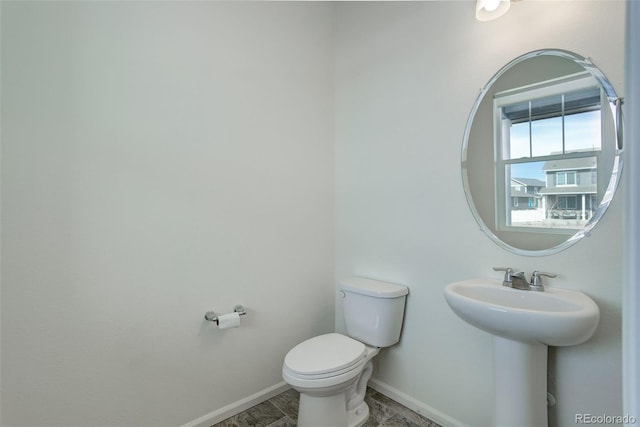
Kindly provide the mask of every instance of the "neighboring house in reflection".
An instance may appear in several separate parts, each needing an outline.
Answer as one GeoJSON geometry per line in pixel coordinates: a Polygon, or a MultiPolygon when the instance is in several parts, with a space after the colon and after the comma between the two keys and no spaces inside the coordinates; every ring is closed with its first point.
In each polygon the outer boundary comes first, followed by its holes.
{"type": "Polygon", "coordinates": [[[511,210],[525,210],[542,208],[542,197],[540,193],[546,184],[545,181],[531,178],[515,178],[511,177],[511,210]]]}
{"type": "Polygon", "coordinates": [[[539,191],[542,198],[542,208],[546,209],[546,218],[589,220],[598,206],[597,199],[597,157],[591,157],[581,157],[548,161],[544,165],[542,169],[546,174],[546,186],[539,191]]]}

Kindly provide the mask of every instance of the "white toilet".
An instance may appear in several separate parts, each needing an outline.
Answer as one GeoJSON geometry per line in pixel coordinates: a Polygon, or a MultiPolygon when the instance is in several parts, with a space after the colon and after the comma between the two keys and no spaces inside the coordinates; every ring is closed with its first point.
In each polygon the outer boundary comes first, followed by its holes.
{"type": "Polygon", "coordinates": [[[340,284],[344,317],[347,336],[336,333],[321,335],[302,342],[289,351],[285,358],[283,368],[283,379],[300,393],[300,399],[297,425],[301,427],[355,427],[363,425],[369,416],[369,409],[364,400],[367,383],[372,373],[372,360],[383,347],[392,346],[399,341],[408,287],[369,279],[356,277],[344,280],[340,284]]]}

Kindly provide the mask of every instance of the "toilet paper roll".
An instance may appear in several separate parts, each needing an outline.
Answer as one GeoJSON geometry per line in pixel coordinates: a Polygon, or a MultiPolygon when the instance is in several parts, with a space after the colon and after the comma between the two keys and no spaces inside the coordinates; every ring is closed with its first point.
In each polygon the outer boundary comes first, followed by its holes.
{"type": "Polygon", "coordinates": [[[235,312],[234,313],[224,314],[218,316],[218,327],[221,329],[234,328],[240,326],[240,315],[235,312]]]}

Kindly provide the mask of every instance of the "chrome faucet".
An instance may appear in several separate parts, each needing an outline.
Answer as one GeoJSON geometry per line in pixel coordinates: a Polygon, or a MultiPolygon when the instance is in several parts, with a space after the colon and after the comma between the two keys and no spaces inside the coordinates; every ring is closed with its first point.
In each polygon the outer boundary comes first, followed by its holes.
{"type": "Polygon", "coordinates": [[[493,271],[504,271],[505,273],[503,281],[503,286],[509,287],[521,290],[540,291],[544,291],[544,288],[541,276],[552,277],[556,277],[556,274],[541,272],[536,270],[532,274],[530,282],[527,282],[526,277],[524,272],[516,272],[511,268],[493,267],[493,271]]]}
{"type": "Polygon", "coordinates": [[[528,283],[524,272],[515,272],[517,273],[513,273],[511,277],[512,281],[512,285],[511,287],[516,289],[523,290],[530,290],[529,283],[528,283]]]}
{"type": "Polygon", "coordinates": [[[504,271],[505,273],[503,281],[503,286],[524,290],[529,290],[529,285],[526,279],[524,272],[516,272],[511,268],[493,267],[493,271],[504,271]]]}

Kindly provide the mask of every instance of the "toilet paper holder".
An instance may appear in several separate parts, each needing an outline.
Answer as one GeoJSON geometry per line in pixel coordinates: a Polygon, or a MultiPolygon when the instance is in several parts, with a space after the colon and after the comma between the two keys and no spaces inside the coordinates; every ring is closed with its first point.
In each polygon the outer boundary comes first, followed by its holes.
{"type": "MultiPolygon", "coordinates": [[[[205,313],[204,318],[208,321],[214,322],[218,325],[218,317],[215,312],[211,311],[205,313]]],[[[242,305],[236,305],[234,308],[234,312],[241,316],[246,315],[247,313],[245,309],[242,305]]]]}

